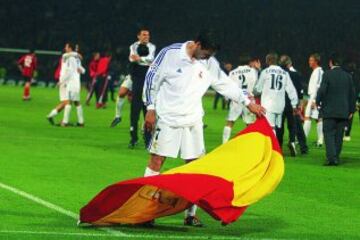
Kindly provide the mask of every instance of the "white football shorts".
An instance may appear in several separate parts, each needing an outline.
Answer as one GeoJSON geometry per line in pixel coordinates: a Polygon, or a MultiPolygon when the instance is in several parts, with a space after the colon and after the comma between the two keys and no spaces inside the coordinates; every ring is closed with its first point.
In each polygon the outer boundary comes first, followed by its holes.
{"type": "Polygon", "coordinates": [[[165,123],[158,118],[156,125],[152,138],[149,152],[157,155],[166,157],[177,158],[180,152],[181,158],[185,160],[197,159],[205,154],[205,149],[203,133],[203,123],[201,122],[196,124],[192,126],[180,127],[173,127],[169,126],[165,123]]]}

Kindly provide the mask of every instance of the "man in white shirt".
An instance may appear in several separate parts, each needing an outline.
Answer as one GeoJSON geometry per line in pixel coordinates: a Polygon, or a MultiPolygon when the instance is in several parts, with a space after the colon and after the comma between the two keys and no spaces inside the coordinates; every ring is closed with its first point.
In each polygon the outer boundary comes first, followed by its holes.
{"type": "Polygon", "coordinates": [[[315,119],[317,122],[317,146],[321,147],[323,143],[323,123],[321,117],[319,117],[319,112],[316,105],[316,99],[318,90],[321,84],[322,78],[324,72],[320,66],[320,54],[315,53],[309,56],[309,66],[313,71],[310,78],[308,88],[308,93],[309,97],[305,111],[305,117],[303,126],[306,137],[308,137],[311,127],[311,119],[315,119]]]}
{"type": "MultiPolygon", "coordinates": [[[[249,65],[252,59],[248,55],[240,56],[240,66],[233,70],[229,73],[229,77],[238,85],[239,89],[242,89],[244,95],[252,97],[254,96],[252,94],[255,83],[257,82],[258,76],[257,70],[249,65]]],[[[231,135],[231,131],[236,120],[242,115],[243,120],[247,125],[252,123],[256,120],[256,116],[252,113],[243,105],[237,102],[231,101],[226,125],[223,131],[223,143],[227,142],[231,135]]]]}
{"type": "MultiPolygon", "coordinates": [[[[171,45],[161,50],[150,67],[146,76],[144,90],[144,99],[148,110],[145,120],[145,126],[149,129],[153,129],[153,135],[150,150],[151,155],[149,163],[145,171],[145,176],[151,176],[160,174],[160,170],[166,158],[169,157],[177,158],[179,151],[181,154],[181,158],[188,162],[192,161],[200,157],[205,153],[205,149],[203,135],[203,120],[204,111],[202,107],[202,97],[211,85],[218,92],[234,101],[244,104],[253,112],[260,116],[264,114],[264,109],[260,106],[252,102],[247,98],[233,81],[220,69],[219,64],[213,56],[219,48],[219,46],[212,32],[203,32],[197,36],[195,40],[171,45]]],[[[195,216],[196,207],[194,206],[186,212],[185,225],[194,226],[202,226],[202,224],[195,216]]]]}
{"type": "Polygon", "coordinates": [[[74,52],[74,46],[70,43],[65,44],[65,53],[62,58],[62,65],[60,73],[59,84],[61,88],[61,98],[65,100],[66,105],[64,110],[64,114],[63,119],[60,125],[64,127],[68,126],[70,115],[72,102],[76,106],[77,114],[78,119],[77,126],[82,127],[84,126],[83,110],[80,101],[80,92],[81,88],[80,79],[80,74],[84,74],[85,70],[81,64],[81,60],[78,53],[74,52]]]}
{"type": "Polygon", "coordinates": [[[254,95],[261,95],[261,104],[266,110],[266,117],[268,121],[272,127],[275,133],[278,128],[281,128],[282,114],[284,110],[285,104],[285,92],[287,93],[291,102],[294,112],[298,111],[297,110],[298,98],[295,87],[292,82],[288,73],[279,66],[277,65],[278,61],[278,55],[275,53],[271,53],[266,56],[266,64],[269,66],[261,72],[259,79],[254,88],[254,95]]]}
{"type": "Polygon", "coordinates": [[[84,126],[83,112],[82,108],[80,104],[80,72],[81,74],[85,73],[85,69],[81,65],[81,56],[78,52],[74,51],[76,47],[71,43],[66,43],[64,49],[65,53],[62,55],[61,62],[60,76],[58,85],[59,89],[60,104],[59,104],[48,114],[47,118],[50,123],[54,126],[54,117],[65,108],[64,116],[66,116],[64,124],[64,118],[60,125],[65,126],[68,124],[68,120],[71,108],[71,102],[73,101],[77,108],[78,120],[77,126],[84,126]]]}

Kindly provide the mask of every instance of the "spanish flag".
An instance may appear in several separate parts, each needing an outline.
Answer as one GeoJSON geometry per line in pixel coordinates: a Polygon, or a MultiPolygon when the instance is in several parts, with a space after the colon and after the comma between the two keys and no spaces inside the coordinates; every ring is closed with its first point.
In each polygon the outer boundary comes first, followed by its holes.
{"type": "Polygon", "coordinates": [[[237,220],[244,212],[247,207],[274,191],[281,180],[284,173],[284,164],[281,150],[272,129],[265,118],[261,118],[241,132],[236,137],[197,160],[185,165],[169,170],[158,176],[145,177],[119,182],[107,187],[96,196],[85,206],[80,211],[80,222],[96,225],[129,224],[142,223],[157,218],[179,213],[195,204],[204,210],[215,219],[220,221],[224,224],[228,224],[237,220]]]}

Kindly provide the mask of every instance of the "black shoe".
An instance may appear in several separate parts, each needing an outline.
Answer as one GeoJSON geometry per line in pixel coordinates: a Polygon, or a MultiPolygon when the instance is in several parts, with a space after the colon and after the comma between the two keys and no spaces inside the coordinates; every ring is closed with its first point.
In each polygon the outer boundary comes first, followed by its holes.
{"type": "Polygon", "coordinates": [[[304,150],[301,150],[301,154],[304,155],[308,154],[308,149],[304,150]]]}
{"type": "Polygon", "coordinates": [[[326,166],[338,166],[338,163],[336,162],[327,162],[323,165],[326,166]]]}
{"type": "Polygon", "coordinates": [[[138,144],[138,142],[137,141],[133,141],[131,140],[128,146],[129,149],[134,149],[138,144]]]}
{"type": "Polygon", "coordinates": [[[155,227],[155,220],[151,220],[143,223],[138,224],[138,226],[147,228],[151,228],[155,227]]]}
{"type": "Polygon", "coordinates": [[[112,122],[110,127],[114,127],[120,123],[122,119],[120,118],[122,117],[118,117],[114,118],[114,120],[112,122]]]}
{"type": "Polygon", "coordinates": [[[290,151],[290,155],[293,157],[297,156],[296,155],[296,150],[295,143],[289,142],[288,147],[290,151]]]}
{"type": "Polygon", "coordinates": [[[51,125],[55,125],[55,123],[53,117],[47,117],[47,119],[51,125]]]}
{"type": "Polygon", "coordinates": [[[76,126],[79,127],[84,127],[85,126],[84,123],[76,123],[76,126]]]}
{"type": "Polygon", "coordinates": [[[184,225],[187,226],[199,227],[203,227],[204,226],[202,222],[195,216],[189,216],[185,218],[184,221],[184,225]]]}

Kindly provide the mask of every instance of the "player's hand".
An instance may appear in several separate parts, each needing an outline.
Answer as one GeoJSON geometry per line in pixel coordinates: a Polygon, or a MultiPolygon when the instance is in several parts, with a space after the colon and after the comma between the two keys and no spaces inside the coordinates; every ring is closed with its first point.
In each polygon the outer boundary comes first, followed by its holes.
{"type": "Polygon", "coordinates": [[[155,127],[156,117],[156,115],[155,110],[148,110],[145,117],[145,127],[147,130],[151,132],[155,127]]]}
{"type": "Polygon", "coordinates": [[[351,120],[352,116],[353,118],[353,113],[350,114],[348,119],[351,120]]]}
{"type": "Polygon", "coordinates": [[[132,56],[131,54],[130,59],[134,61],[139,61],[140,60],[140,56],[135,54],[133,55],[132,56]]]}
{"type": "Polygon", "coordinates": [[[255,103],[251,102],[247,107],[250,111],[251,112],[255,114],[259,117],[264,116],[266,112],[265,108],[260,105],[259,105],[255,103]]]}

